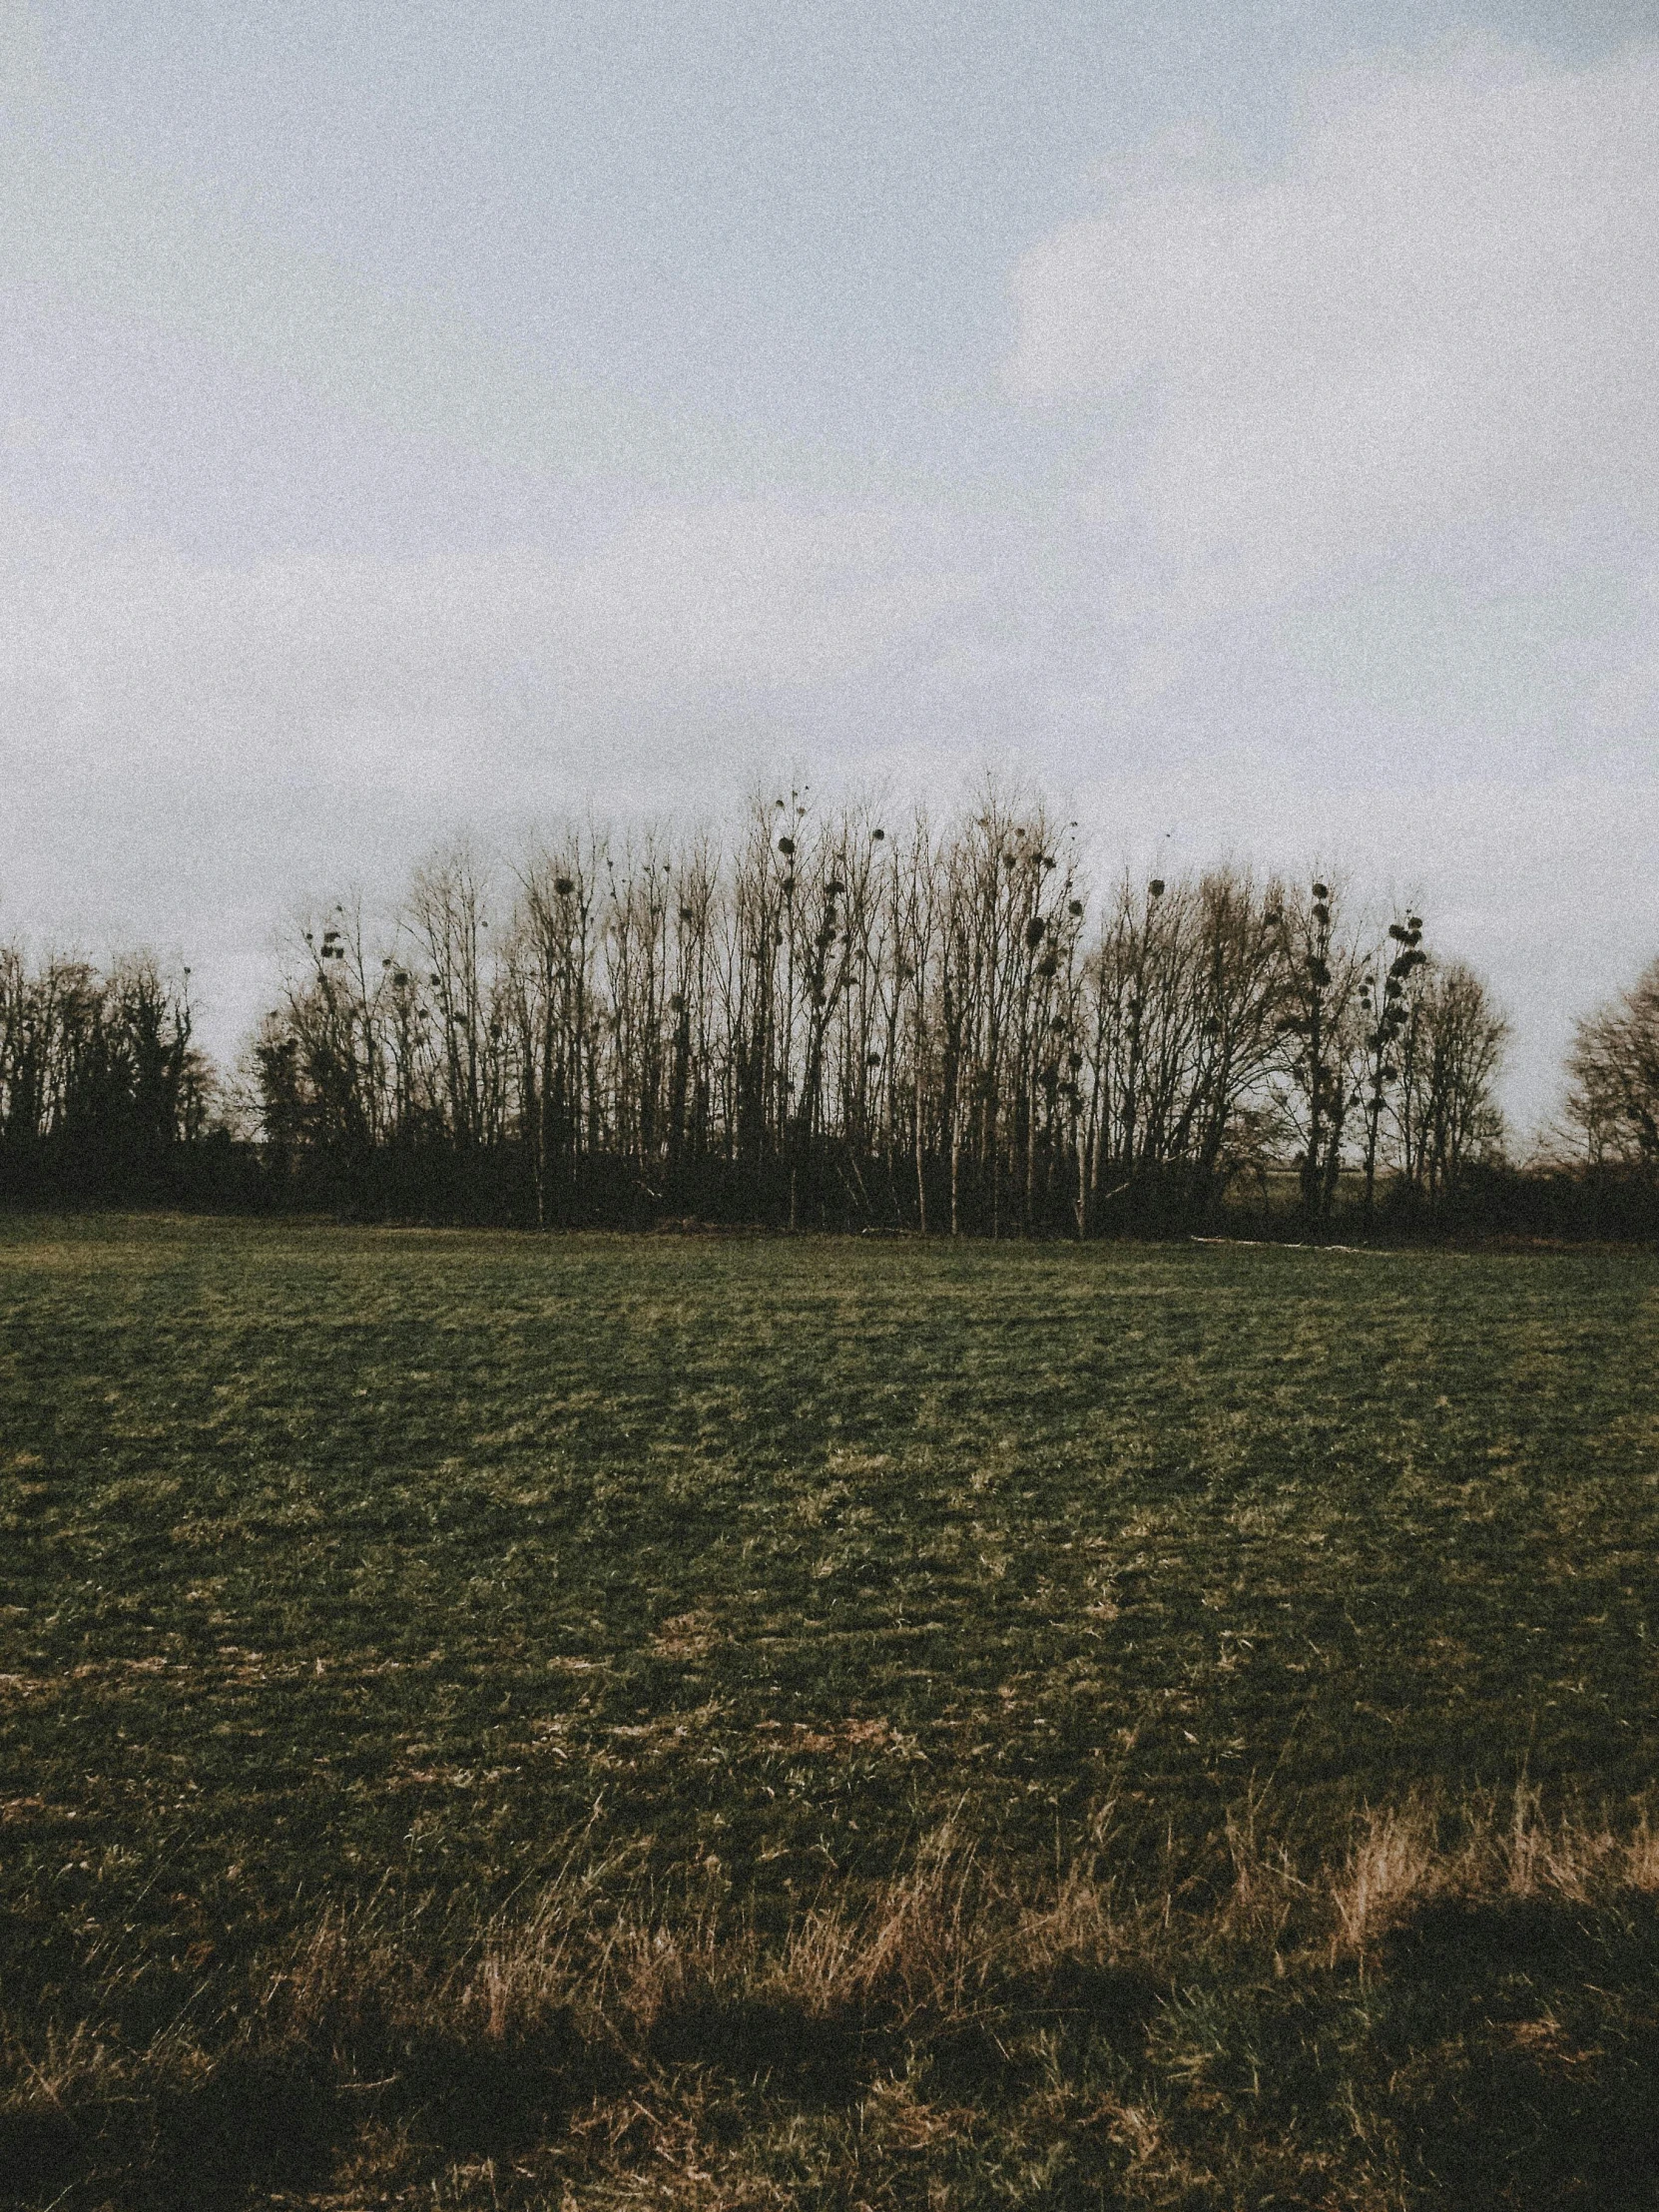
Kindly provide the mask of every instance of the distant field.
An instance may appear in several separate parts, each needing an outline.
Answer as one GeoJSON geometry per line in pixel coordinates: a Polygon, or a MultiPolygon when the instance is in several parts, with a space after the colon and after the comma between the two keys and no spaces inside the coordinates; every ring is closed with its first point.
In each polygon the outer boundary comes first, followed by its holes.
{"type": "Polygon", "coordinates": [[[1491,1254],[499,1235],[92,1217],[0,1221],[0,1870],[6,1914],[0,1996],[9,2067],[0,2186],[15,2204],[1659,2204],[1637,2114],[1659,2100],[1659,1856],[1640,1820],[1659,1767],[1659,1257],[1639,1252],[1491,1254]]]}

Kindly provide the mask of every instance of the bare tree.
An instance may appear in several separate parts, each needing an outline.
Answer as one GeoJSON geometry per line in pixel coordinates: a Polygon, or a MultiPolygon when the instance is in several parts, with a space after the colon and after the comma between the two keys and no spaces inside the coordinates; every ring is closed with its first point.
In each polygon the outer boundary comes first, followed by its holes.
{"type": "Polygon", "coordinates": [[[1374,1219],[1376,1184],[1386,1110],[1396,1100],[1407,1177],[1412,1156],[1414,1081],[1421,1008],[1420,973],[1428,957],[1420,948],[1423,921],[1414,912],[1389,923],[1385,944],[1368,962],[1361,975],[1354,1079],[1364,1117],[1364,1218],[1369,1228],[1374,1219]]]}
{"type": "Polygon", "coordinates": [[[1569,1089],[1567,1114],[1592,1164],[1633,1167],[1649,1178],[1659,1174],[1659,959],[1653,960],[1623,993],[1579,1021],[1568,1062],[1569,1089]]]}
{"type": "Polygon", "coordinates": [[[1284,1084],[1280,1094],[1298,1141],[1297,1157],[1304,1217],[1310,1228],[1323,1224],[1331,1214],[1342,1166],[1345,1131],[1356,1100],[1351,1063],[1364,963],[1352,928],[1342,920],[1340,886],[1315,878],[1309,896],[1287,897],[1278,911],[1286,1008],[1276,1023],[1284,1042],[1284,1084]]]}
{"type": "Polygon", "coordinates": [[[1508,1020],[1494,1004],[1482,980],[1463,961],[1431,962],[1419,1005],[1420,1044],[1413,1076],[1420,1090],[1415,1114],[1423,1134],[1420,1151],[1430,1212],[1456,1190],[1470,1164],[1497,1153],[1502,1143],[1502,1120],[1495,1103],[1495,1085],[1510,1032],[1508,1020]]]}

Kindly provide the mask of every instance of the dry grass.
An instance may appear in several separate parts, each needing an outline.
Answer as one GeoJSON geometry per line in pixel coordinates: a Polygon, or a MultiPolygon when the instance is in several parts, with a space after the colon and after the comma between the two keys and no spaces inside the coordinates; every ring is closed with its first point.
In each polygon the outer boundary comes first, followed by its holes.
{"type": "MultiPolygon", "coordinates": [[[[51,2024],[35,2043],[7,2034],[4,2114],[12,2204],[647,2204],[697,2206],[1012,2203],[1239,2204],[1266,2201],[1374,2208],[1449,2202],[1377,2092],[1388,2052],[1364,2048],[1363,2023],[1405,1984],[1423,1916],[1455,1907],[1469,1922],[1520,1907],[1608,1949],[1659,1892],[1659,1845],[1645,1810],[1619,1822],[1546,1809],[1524,1788],[1508,1803],[1410,1801],[1367,1814],[1342,1859],[1320,1864],[1244,1807],[1207,1853],[1136,1883],[1105,1848],[1034,1894],[950,1824],[926,1838],[902,1873],[856,1900],[826,1893],[769,1934],[711,1885],[657,1900],[624,1868],[573,1852],[538,1894],[474,1930],[441,1927],[385,1890],[355,1910],[329,1909],[281,1955],[262,1959],[244,1987],[135,2046],[121,2031],[119,1986],[106,2020],[51,2024]],[[1326,2067],[1362,2022],[1321,2114],[1281,2109],[1268,2069],[1326,2067]],[[183,2141],[219,2143],[184,2182],[173,2164],[183,2141]]],[[[1501,2061],[1530,2081],[1567,2082],[1594,2109],[1605,2051],[1566,2017],[1593,1985],[1582,1977],[1497,2022],[1501,2061]]],[[[1636,2070],[1659,2081],[1659,2026],[1649,2014],[1636,2070]]],[[[1444,2045],[1446,2066],[1466,2060],[1467,2021],[1444,2045]]],[[[1509,2190],[1491,2203],[1588,2202],[1509,2190]]],[[[1405,1993],[1418,2010],[1436,1994],[1419,1976],[1405,1993]]]]}
{"type": "Polygon", "coordinates": [[[1432,1900],[1476,1901],[1550,1899],[1581,1905],[1619,1894],[1659,1895],[1659,1839],[1645,1810],[1624,1828],[1569,1813],[1546,1816],[1537,1791],[1518,1785],[1508,1806],[1490,1798],[1463,1806],[1450,1844],[1441,1840],[1448,1823],[1431,1798],[1419,1796],[1398,1807],[1372,1811],[1330,1891],[1333,1955],[1366,1955],[1385,1936],[1432,1900]]]}

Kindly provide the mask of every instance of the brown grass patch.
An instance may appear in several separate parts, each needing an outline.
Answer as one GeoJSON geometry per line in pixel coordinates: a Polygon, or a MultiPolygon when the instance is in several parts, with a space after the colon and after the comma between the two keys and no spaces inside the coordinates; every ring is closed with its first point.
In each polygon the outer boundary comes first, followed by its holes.
{"type": "Polygon", "coordinates": [[[1659,2080],[1659,2019],[1615,2004],[1578,1964],[1586,1932],[1615,1948],[1638,1901],[1659,1895],[1659,1857],[1651,1821],[1550,1814],[1527,1792],[1447,1808],[1424,1795],[1365,1814],[1340,1858],[1309,1857],[1243,1806],[1200,1856],[1148,1866],[1114,1836],[1036,1889],[950,1823],[931,1833],[894,1876],[856,1892],[827,1888],[770,1931],[714,1877],[695,1873],[668,1899],[580,1840],[542,1888],[474,1926],[445,1921],[433,1900],[399,1902],[390,1891],[323,1910],[306,1934],[218,1998],[135,2040],[113,1979],[105,2016],[5,2030],[0,2201],[26,2159],[77,2202],[162,2203],[168,2164],[194,2139],[217,2143],[190,2204],[246,2204],[262,2187],[294,2204],[556,2205],[945,2204],[1017,2155],[1025,2203],[1064,2202],[1062,2176],[1091,2173],[1124,2204],[1428,2206],[1398,2120],[1377,2088],[1462,2141],[1464,2103],[1499,2151],[1514,2115],[1477,2097],[1546,2098],[1605,2131],[1609,2082],[1659,2080]],[[1504,1968],[1508,1912],[1538,1986],[1517,2012],[1484,1999],[1483,2059],[1470,2043],[1468,1997],[1455,1993],[1437,2041],[1389,2057],[1334,2056],[1375,2024],[1391,1975],[1504,1968]],[[1425,1916],[1456,1908],[1442,1937],[1399,1949],[1425,1916]],[[1337,2024],[1304,2034],[1298,2020],[1323,2005],[1337,2024]],[[1286,2099],[1275,2076],[1313,2065],[1286,2099]]]}

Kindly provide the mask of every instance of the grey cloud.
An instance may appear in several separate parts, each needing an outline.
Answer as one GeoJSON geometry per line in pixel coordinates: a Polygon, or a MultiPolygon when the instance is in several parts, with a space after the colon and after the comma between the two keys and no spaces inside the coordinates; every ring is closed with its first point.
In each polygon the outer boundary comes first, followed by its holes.
{"type": "Polygon", "coordinates": [[[1208,574],[1217,604],[1287,590],[1335,559],[1374,558],[1480,511],[1502,515],[1632,494],[1652,518],[1659,437],[1659,51],[1634,51],[1591,70],[1567,71],[1473,43],[1428,66],[1356,70],[1313,90],[1305,129],[1273,174],[1224,174],[1185,142],[1143,162],[1100,215],[1065,228],[1028,254],[1014,279],[1020,326],[1009,381],[1025,397],[1106,399],[1143,412],[1133,499],[1165,557],[1208,574]]]}
{"type": "Polygon", "coordinates": [[[622,480],[689,495],[789,488],[803,492],[875,490],[878,472],[852,469],[842,457],[753,430],[699,420],[641,403],[624,390],[554,374],[440,298],[395,290],[231,209],[210,203],[185,184],[112,148],[85,146],[39,84],[31,86],[13,129],[0,135],[0,285],[36,287],[83,310],[148,320],[256,371],[288,376],[322,405],[341,408],[397,435],[438,437],[489,462],[572,480],[622,480]]]}

